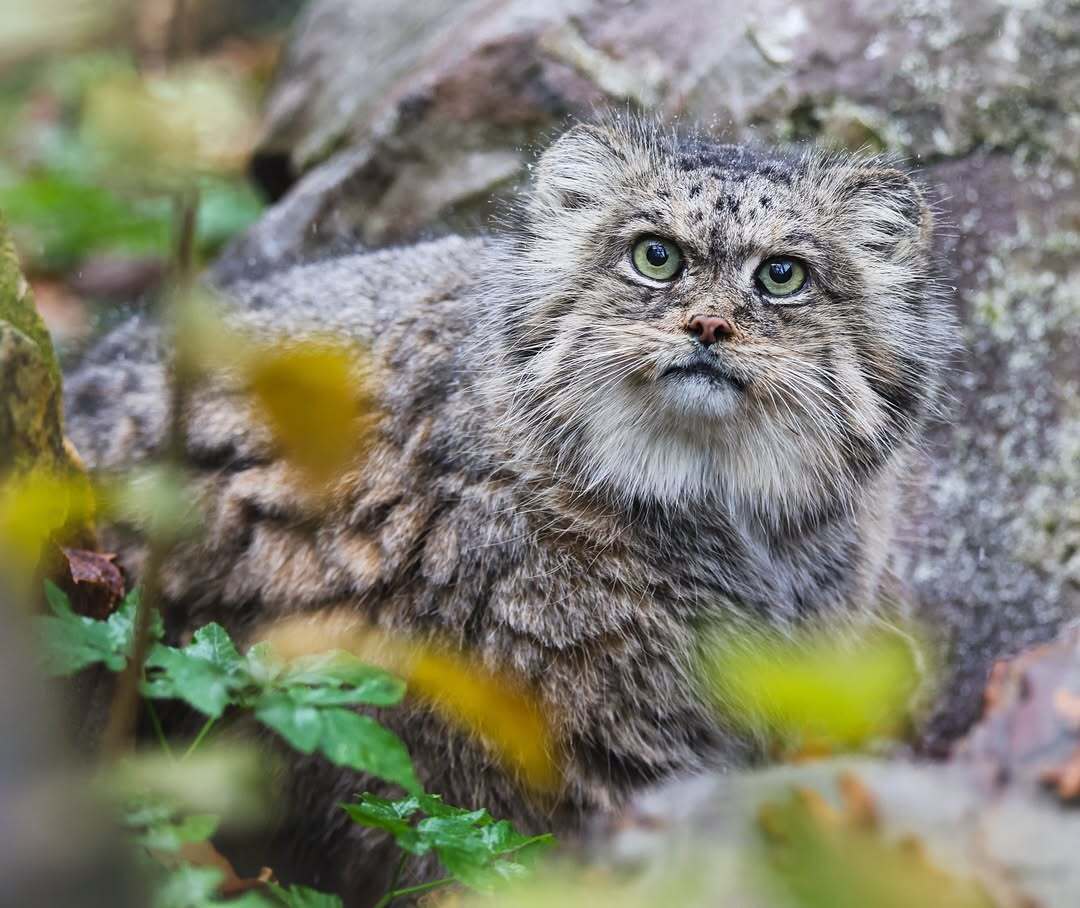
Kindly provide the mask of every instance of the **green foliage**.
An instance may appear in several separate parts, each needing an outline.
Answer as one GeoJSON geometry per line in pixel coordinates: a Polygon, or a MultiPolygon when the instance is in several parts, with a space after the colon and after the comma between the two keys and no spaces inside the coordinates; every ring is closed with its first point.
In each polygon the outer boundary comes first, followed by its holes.
{"type": "Polygon", "coordinates": [[[43,655],[43,668],[51,676],[67,676],[99,663],[114,671],[123,670],[130,650],[138,601],[138,590],[133,590],[114,613],[103,621],[75,614],[65,593],[49,580],[45,582],[46,597],[53,614],[37,618],[37,629],[43,655]]]}
{"type": "MultiPolygon", "coordinates": [[[[245,709],[302,753],[320,753],[332,762],[396,783],[410,794],[401,800],[387,800],[364,793],[358,802],[343,807],[356,823],[388,831],[405,853],[416,856],[434,852],[450,875],[448,879],[482,891],[527,874],[529,856],[552,841],[551,835],[527,836],[516,831],[507,820],[496,821],[485,809],[470,810],[445,804],[439,797],[423,792],[403,742],[379,722],[350,708],[357,706],[389,707],[399,703],[406,689],[403,681],[340,650],[301,658],[285,663],[277,659],[268,644],[259,644],[241,654],[223,627],[212,623],[199,629],[190,643],[180,648],[163,645],[161,620],[155,615],[150,638],[155,642],[146,661],[142,694],[149,699],[180,699],[209,718],[204,731],[231,708],[245,709]]],[[[138,595],[134,590],[107,621],[75,615],[64,592],[49,582],[45,591],[53,614],[36,619],[46,664],[51,675],[70,675],[97,663],[117,672],[124,667],[131,649],[138,595]]],[[[184,846],[206,841],[217,830],[218,816],[201,813],[182,814],[158,798],[142,796],[130,804],[122,820],[138,844],[153,852],[176,853],[184,846]]],[[[207,908],[214,905],[222,874],[216,869],[182,865],[163,876],[153,908],[207,908]]],[[[251,908],[338,908],[337,898],[301,888],[269,887],[227,904],[251,908]]],[[[414,891],[398,890],[387,897],[414,891]]]]}
{"type": "MultiPolygon", "coordinates": [[[[143,82],[128,54],[93,52],[55,59],[26,73],[0,99],[0,111],[6,114],[0,128],[0,203],[34,269],[57,272],[71,269],[89,254],[102,252],[168,258],[172,244],[173,208],[168,195],[140,183],[133,161],[118,157],[86,126],[93,99],[108,85],[126,81],[143,82]],[[56,112],[51,117],[41,117],[42,98],[54,102],[44,106],[56,112]]],[[[201,203],[195,237],[197,253],[207,257],[256,220],[264,206],[250,183],[238,173],[203,172],[191,175],[190,183],[198,188],[201,203]]],[[[223,129],[194,122],[203,110],[213,107],[216,96],[231,91],[226,79],[215,92],[191,94],[194,105],[181,120],[193,129],[217,136],[223,129]]],[[[117,112],[121,121],[145,129],[162,125],[147,122],[136,104],[117,112]]],[[[140,149],[135,165],[157,156],[150,146],[140,149]]],[[[160,143],[175,145],[175,135],[158,129],[160,143]]]]}
{"type": "Polygon", "coordinates": [[[503,881],[519,878],[528,872],[527,860],[538,849],[554,841],[551,835],[526,836],[516,831],[508,821],[493,819],[486,809],[470,810],[445,804],[438,796],[427,794],[415,795],[401,800],[386,800],[365,792],[358,802],[343,806],[351,819],[362,825],[387,831],[404,851],[417,856],[433,851],[454,879],[472,888],[486,890],[503,881]],[[417,822],[413,822],[418,814],[425,815],[417,822]]]}
{"type": "Polygon", "coordinates": [[[219,824],[219,818],[213,815],[199,814],[179,817],[174,810],[162,802],[149,799],[141,799],[128,807],[121,818],[122,824],[132,832],[135,843],[147,849],[164,852],[178,852],[183,845],[206,841],[214,834],[219,824]]]}
{"type": "MultiPolygon", "coordinates": [[[[255,717],[305,754],[318,752],[337,764],[378,776],[413,792],[421,791],[405,746],[397,736],[370,717],[359,715],[346,706],[392,706],[404,696],[405,683],[383,671],[364,664],[348,653],[330,653],[284,665],[277,663],[267,647],[258,645],[242,656],[222,626],[209,624],[199,630],[189,645],[178,649],[157,642],[147,656],[142,694],[151,699],[180,699],[211,719],[219,719],[229,707],[253,710],[255,717]]],[[[51,583],[46,588],[53,614],[37,619],[47,668],[52,675],[69,675],[96,663],[115,671],[122,670],[131,646],[137,593],[131,593],[118,611],[103,622],[73,614],[65,594],[51,583]]],[[[151,639],[161,640],[161,624],[157,620],[151,639]]]]}

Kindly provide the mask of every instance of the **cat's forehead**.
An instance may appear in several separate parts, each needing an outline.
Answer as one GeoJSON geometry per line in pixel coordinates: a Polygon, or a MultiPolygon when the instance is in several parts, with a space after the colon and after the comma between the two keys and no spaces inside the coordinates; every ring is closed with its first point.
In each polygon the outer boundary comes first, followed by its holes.
{"type": "Polygon", "coordinates": [[[808,226],[815,210],[812,187],[806,186],[806,169],[803,160],[740,146],[695,142],[671,147],[641,186],[646,194],[654,196],[663,210],[663,220],[680,239],[695,240],[705,254],[739,254],[770,245],[808,226]]]}

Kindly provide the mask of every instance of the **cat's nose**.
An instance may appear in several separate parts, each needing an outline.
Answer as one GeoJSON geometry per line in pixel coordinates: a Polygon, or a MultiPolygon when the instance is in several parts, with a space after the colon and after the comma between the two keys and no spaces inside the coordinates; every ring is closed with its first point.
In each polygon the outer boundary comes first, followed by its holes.
{"type": "Polygon", "coordinates": [[[701,315],[694,315],[686,325],[686,330],[695,336],[706,346],[713,344],[729,337],[734,333],[734,329],[730,321],[722,317],[701,315]]]}

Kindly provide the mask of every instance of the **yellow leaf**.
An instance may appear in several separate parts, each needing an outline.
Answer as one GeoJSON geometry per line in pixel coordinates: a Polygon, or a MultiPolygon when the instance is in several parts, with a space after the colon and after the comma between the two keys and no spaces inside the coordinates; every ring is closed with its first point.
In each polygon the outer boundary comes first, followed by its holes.
{"type": "Polygon", "coordinates": [[[355,349],[330,341],[315,340],[260,349],[248,358],[248,386],[257,405],[286,458],[318,486],[324,486],[342,473],[366,450],[370,434],[378,418],[376,402],[361,360],[355,349]]]}
{"type": "Polygon", "coordinates": [[[541,701],[522,680],[507,672],[493,670],[447,647],[390,635],[370,627],[360,617],[343,611],[283,620],[269,629],[265,637],[279,656],[289,660],[312,654],[344,649],[368,663],[394,673],[406,681],[408,692],[438,711],[447,721],[481,738],[507,768],[511,769],[533,790],[543,792],[555,790],[561,778],[559,748],[556,734],[541,701]]]}
{"type": "Polygon", "coordinates": [[[42,547],[52,535],[66,526],[87,524],[92,518],[94,511],[93,495],[85,476],[77,474],[64,475],[42,470],[34,470],[10,479],[0,487],[0,551],[19,570],[32,571],[39,560],[42,547]]]}
{"type": "Polygon", "coordinates": [[[919,664],[913,636],[877,627],[858,632],[832,633],[816,629],[788,636],[759,632],[713,632],[707,639],[703,664],[708,685],[726,712],[736,722],[754,729],[767,728],[788,745],[806,753],[855,748],[875,738],[894,736],[901,731],[920,680],[919,664]]]}

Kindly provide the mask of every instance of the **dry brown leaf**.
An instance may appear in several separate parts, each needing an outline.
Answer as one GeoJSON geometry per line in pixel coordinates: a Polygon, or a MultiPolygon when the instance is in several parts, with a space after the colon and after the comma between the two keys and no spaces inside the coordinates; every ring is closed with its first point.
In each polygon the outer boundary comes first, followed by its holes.
{"type": "Polygon", "coordinates": [[[99,619],[107,618],[115,610],[125,593],[123,575],[114,563],[116,555],[73,548],[61,547],[60,551],[66,564],[67,576],[60,579],[58,585],[67,593],[73,609],[78,614],[99,619]]]}

